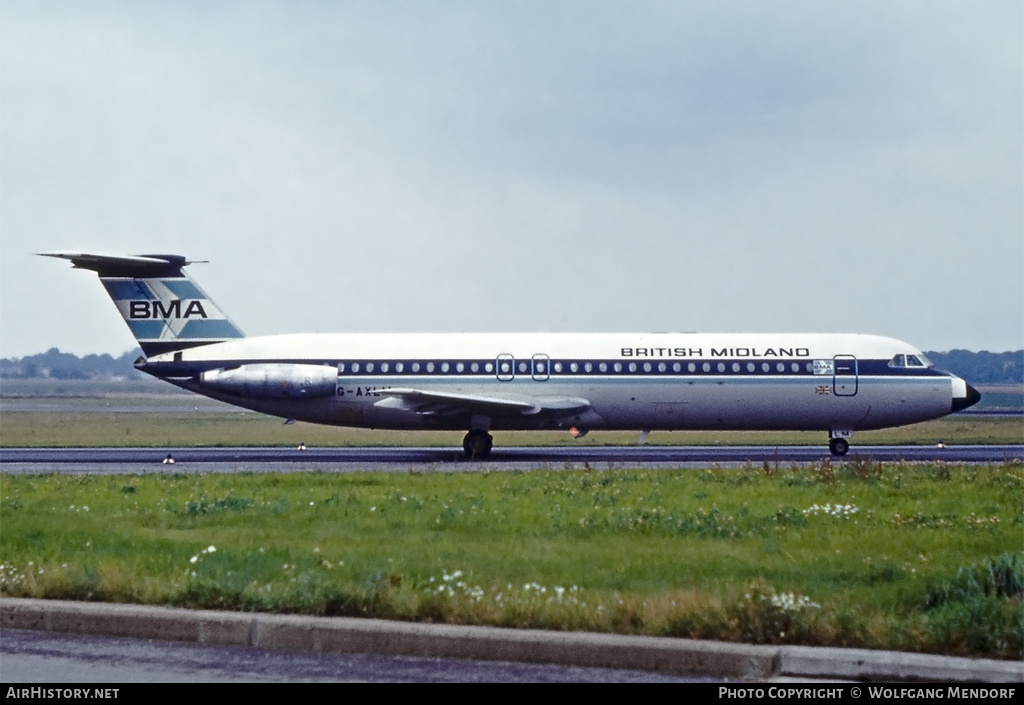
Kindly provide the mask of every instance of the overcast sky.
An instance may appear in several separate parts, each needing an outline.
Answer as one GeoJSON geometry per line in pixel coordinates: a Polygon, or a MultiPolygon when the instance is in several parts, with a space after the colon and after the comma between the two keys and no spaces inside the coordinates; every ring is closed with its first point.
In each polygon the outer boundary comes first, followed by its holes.
{"type": "Polygon", "coordinates": [[[405,331],[844,331],[893,335],[924,349],[1020,349],[1024,344],[1024,12],[1021,2],[608,1],[126,2],[2,0],[0,24],[0,357],[23,356],[55,347],[75,353],[123,353],[135,343],[93,275],[30,253],[57,250],[115,253],[175,252],[204,261],[188,270],[246,333],[405,331]]]}

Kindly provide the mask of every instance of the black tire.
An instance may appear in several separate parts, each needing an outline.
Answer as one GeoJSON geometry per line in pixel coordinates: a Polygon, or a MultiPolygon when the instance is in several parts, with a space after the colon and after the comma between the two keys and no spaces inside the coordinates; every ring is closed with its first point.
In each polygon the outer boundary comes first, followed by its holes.
{"type": "Polygon", "coordinates": [[[489,433],[479,430],[474,430],[467,433],[463,442],[463,448],[466,458],[470,460],[486,458],[492,449],[493,439],[489,433]]]}
{"type": "Polygon", "coordinates": [[[832,438],[829,443],[829,449],[832,455],[839,456],[845,456],[849,449],[849,442],[842,438],[832,438]]]}

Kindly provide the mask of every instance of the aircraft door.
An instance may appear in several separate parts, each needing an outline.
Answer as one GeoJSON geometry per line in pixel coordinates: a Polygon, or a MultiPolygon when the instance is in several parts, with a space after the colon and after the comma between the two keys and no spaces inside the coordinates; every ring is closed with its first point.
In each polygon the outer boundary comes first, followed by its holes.
{"type": "Polygon", "coordinates": [[[836,355],[833,359],[834,364],[833,377],[833,391],[836,396],[853,396],[857,394],[858,388],[858,363],[856,358],[851,355],[836,355]]]}

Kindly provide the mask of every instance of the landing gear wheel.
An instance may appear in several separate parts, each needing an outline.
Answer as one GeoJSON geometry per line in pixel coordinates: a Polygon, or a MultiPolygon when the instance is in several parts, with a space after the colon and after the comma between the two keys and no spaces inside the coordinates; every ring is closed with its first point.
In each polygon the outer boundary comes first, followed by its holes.
{"type": "Polygon", "coordinates": [[[485,431],[479,430],[472,430],[466,434],[463,443],[463,447],[466,458],[470,460],[486,458],[492,449],[493,439],[491,435],[485,431]]]}
{"type": "Polygon", "coordinates": [[[842,438],[834,438],[829,441],[829,449],[832,455],[838,456],[842,456],[846,455],[849,449],[849,442],[842,438]]]}

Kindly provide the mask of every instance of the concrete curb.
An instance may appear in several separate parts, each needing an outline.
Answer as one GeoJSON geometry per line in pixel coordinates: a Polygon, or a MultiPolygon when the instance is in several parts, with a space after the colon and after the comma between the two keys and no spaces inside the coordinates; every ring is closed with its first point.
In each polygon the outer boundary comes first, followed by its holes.
{"type": "Polygon", "coordinates": [[[376,654],[550,663],[582,666],[704,674],[716,677],[750,680],[810,677],[876,681],[899,680],[956,682],[1024,682],[1024,664],[1009,662],[854,649],[749,645],[684,639],[397,622],[386,620],[208,611],[134,605],[12,598],[0,599],[0,629],[24,629],[83,634],[197,642],[215,645],[249,646],[277,650],[376,654]]]}
{"type": "Polygon", "coordinates": [[[779,675],[864,681],[963,682],[992,683],[1024,682],[1024,662],[961,658],[927,654],[824,647],[782,646],[779,650],[779,675]]]}

